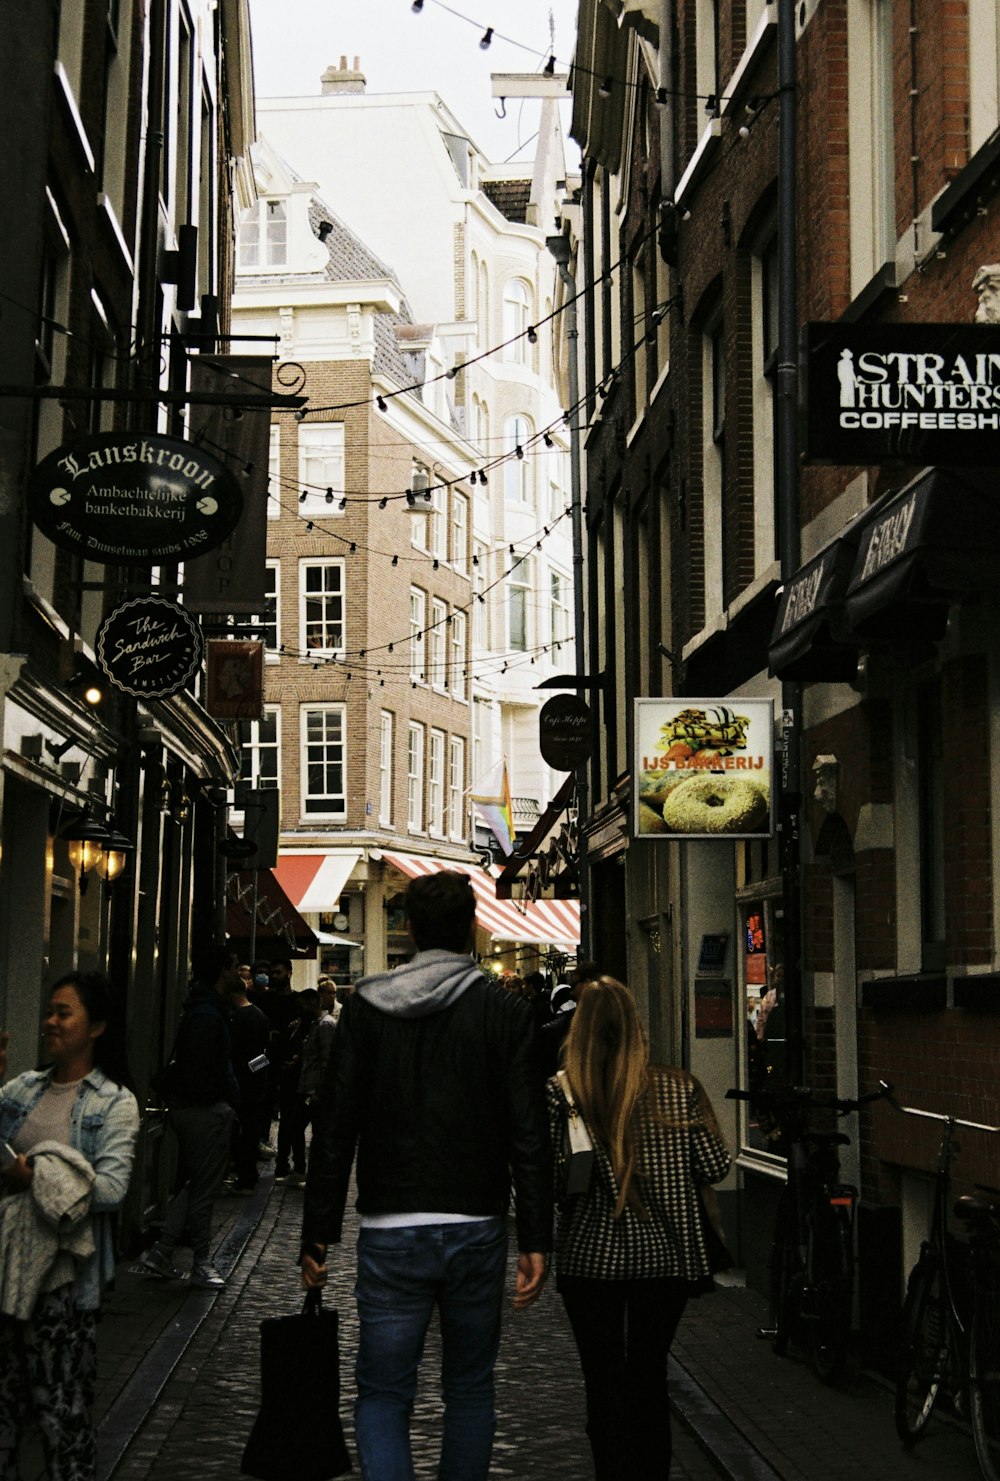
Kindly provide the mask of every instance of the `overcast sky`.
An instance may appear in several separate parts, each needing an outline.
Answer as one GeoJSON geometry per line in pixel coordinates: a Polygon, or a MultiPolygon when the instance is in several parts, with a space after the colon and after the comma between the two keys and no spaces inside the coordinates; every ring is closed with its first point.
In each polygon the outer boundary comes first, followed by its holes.
{"type": "MultiPolygon", "coordinates": [[[[576,0],[428,0],[416,15],[409,0],[250,0],[256,87],[259,98],[319,94],[321,73],[346,55],[350,67],[358,56],[369,93],[436,90],[477,144],[495,164],[504,160],[529,142],[538,121],[537,103],[507,102],[505,120],[495,116],[501,105],[491,94],[490,72],[534,72],[542,70],[550,54],[550,13],[555,24],[555,54],[564,71],[571,60],[575,39],[576,0]],[[478,43],[489,25],[495,30],[490,47],[483,51],[478,43]]],[[[532,157],[527,148],[520,157],[532,157]]]]}

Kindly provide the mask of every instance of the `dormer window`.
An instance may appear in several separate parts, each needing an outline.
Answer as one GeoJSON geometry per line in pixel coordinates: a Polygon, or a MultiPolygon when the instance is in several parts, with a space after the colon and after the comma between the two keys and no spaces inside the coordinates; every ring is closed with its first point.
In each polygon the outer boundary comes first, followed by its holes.
{"type": "Polygon", "coordinates": [[[287,264],[288,233],[286,207],[282,200],[266,199],[258,202],[254,211],[246,218],[239,231],[239,269],[263,268],[283,266],[287,264]]]}

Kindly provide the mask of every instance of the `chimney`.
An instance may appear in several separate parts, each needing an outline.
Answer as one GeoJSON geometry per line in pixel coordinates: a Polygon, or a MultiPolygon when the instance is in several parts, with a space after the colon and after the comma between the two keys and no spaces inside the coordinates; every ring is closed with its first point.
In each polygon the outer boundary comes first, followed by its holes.
{"type": "Polygon", "coordinates": [[[360,60],[357,56],[353,60],[353,68],[348,68],[348,57],[341,55],[339,67],[329,66],[321,77],[321,95],[344,94],[363,94],[365,91],[366,77],[360,69],[360,60]]]}

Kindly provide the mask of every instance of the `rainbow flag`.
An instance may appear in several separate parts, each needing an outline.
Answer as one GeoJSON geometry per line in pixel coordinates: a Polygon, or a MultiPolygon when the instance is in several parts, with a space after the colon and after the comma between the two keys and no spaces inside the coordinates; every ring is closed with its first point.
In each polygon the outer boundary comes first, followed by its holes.
{"type": "Polygon", "coordinates": [[[504,854],[509,856],[513,851],[515,836],[511,798],[506,763],[502,759],[478,781],[474,783],[468,794],[476,809],[498,841],[504,854]]]}

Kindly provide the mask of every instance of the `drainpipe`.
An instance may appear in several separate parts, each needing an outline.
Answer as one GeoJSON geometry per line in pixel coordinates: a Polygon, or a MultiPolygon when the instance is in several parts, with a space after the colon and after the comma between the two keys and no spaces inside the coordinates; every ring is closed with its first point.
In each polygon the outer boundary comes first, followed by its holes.
{"type": "MultiPolygon", "coordinates": [[[[798,486],[797,407],[796,124],[797,118],[795,0],[778,0],[778,89],[779,93],[778,230],[779,280],[778,284],[777,457],[781,575],[786,587],[800,565],[800,535],[798,486]]],[[[801,744],[802,699],[800,684],[782,683],[782,780],[779,810],[779,846],[783,891],[784,925],[784,992],[786,1027],[786,1072],[789,1083],[801,1084],[804,1070],[803,1025],[801,899],[801,744]]]]}
{"type": "MultiPolygon", "coordinates": [[[[574,588],[575,669],[581,695],[586,688],[584,572],[579,420],[580,415],[579,396],[577,289],[575,277],[569,267],[571,246],[567,235],[546,238],[547,248],[555,259],[568,299],[566,310],[570,423],[571,519],[574,588]]],[[[588,769],[586,763],[577,768],[576,785],[578,809],[579,877],[581,929],[580,956],[587,959],[592,953],[592,925],[590,907],[590,882],[582,841],[583,824],[589,813],[588,769]]]]}

